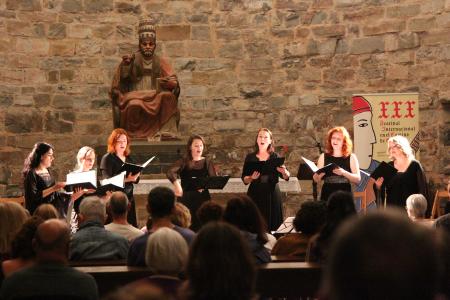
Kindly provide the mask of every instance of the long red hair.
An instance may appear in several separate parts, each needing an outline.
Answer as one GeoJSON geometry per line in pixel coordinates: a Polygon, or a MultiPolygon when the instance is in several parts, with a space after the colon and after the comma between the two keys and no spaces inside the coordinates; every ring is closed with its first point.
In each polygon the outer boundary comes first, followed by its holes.
{"type": "Polygon", "coordinates": [[[130,146],[130,138],[128,134],[124,129],[120,128],[115,128],[112,132],[108,138],[107,151],[107,152],[111,153],[115,153],[115,147],[117,143],[117,141],[120,135],[125,135],[127,139],[127,146],[124,152],[124,155],[127,156],[131,153],[130,146]]]}
{"type": "Polygon", "coordinates": [[[348,132],[345,128],[341,126],[337,126],[329,130],[327,134],[327,139],[325,152],[330,155],[334,154],[333,153],[333,149],[331,143],[331,139],[332,135],[336,132],[341,133],[343,136],[342,154],[344,157],[348,157],[352,152],[353,143],[352,142],[350,136],[348,132]]]}

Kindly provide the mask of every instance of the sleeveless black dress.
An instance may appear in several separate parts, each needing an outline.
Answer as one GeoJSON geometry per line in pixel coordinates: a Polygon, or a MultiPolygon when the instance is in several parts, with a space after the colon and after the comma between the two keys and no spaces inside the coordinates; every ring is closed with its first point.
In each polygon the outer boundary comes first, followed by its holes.
{"type": "MultiPolygon", "coordinates": [[[[351,192],[352,191],[350,182],[345,177],[336,175],[328,176],[326,175],[323,177],[324,183],[322,187],[320,201],[327,201],[330,195],[334,192],[339,190],[351,192]]],[[[350,155],[346,157],[335,157],[324,153],[324,166],[331,163],[334,163],[346,171],[351,172],[350,163],[350,155]]]]}

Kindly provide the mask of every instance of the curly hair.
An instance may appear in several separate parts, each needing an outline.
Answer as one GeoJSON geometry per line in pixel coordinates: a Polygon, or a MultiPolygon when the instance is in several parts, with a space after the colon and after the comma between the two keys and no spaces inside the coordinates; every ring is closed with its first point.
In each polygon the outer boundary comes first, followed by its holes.
{"type": "Polygon", "coordinates": [[[326,153],[331,155],[333,154],[333,150],[331,142],[332,135],[337,132],[342,134],[343,138],[342,153],[344,157],[348,157],[352,152],[353,143],[352,142],[350,136],[348,132],[345,128],[341,126],[337,126],[330,129],[327,134],[326,148],[325,151],[326,153]]]}

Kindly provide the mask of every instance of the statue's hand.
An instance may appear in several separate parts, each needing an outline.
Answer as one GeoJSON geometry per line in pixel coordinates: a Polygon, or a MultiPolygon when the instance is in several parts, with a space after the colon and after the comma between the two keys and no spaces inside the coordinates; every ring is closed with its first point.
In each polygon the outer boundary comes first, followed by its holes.
{"type": "Polygon", "coordinates": [[[130,55],[126,55],[122,56],[122,61],[124,65],[129,65],[131,62],[133,57],[130,55]]]}

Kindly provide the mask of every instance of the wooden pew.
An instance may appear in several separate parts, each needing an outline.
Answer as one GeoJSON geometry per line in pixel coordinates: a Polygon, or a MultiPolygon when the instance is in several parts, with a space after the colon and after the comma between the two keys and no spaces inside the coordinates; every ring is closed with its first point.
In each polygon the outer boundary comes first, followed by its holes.
{"type": "Polygon", "coordinates": [[[23,196],[19,196],[21,197],[12,197],[4,198],[0,198],[0,203],[11,202],[15,202],[23,206],[24,206],[25,202],[25,201],[23,196]]]}
{"type": "MultiPolygon", "coordinates": [[[[268,297],[300,297],[315,296],[319,288],[321,276],[321,269],[320,265],[301,262],[279,262],[275,263],[270,263],[259,268],[257,274],[256,289],[259,294],[268,297]]],[[[100,296],[103,296],[119,287],[123,286],[134,281],[152,275],[148,269],[140,267],[116,266],[77,266],[76,269],[92,275],[96,280],[99,290],[100,296]]]]}

